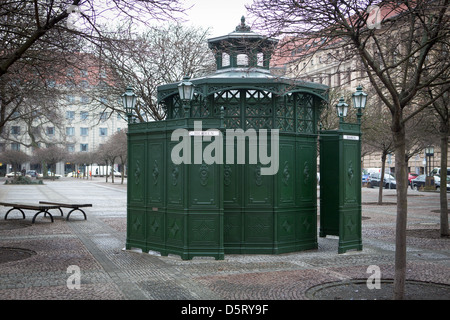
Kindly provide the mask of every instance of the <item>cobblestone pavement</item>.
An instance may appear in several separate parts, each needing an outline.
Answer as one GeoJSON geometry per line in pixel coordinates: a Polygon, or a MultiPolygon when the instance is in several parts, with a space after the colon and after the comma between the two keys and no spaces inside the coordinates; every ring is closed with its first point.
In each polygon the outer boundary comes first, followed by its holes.
{"type": "MultiPolygon", "coordinates": [[[[363,188],[363,250],[338,254],[338,237],[318,238],[319,249],[279,255],[225,255],[225,260],[217,261],[211,258],[196,258],[186,262],[175,256],[163,257],[153,254],[124,250],[126,237],[126,184],[105,183],[103,179],[85,180],[63,178],[43,185],[6,185],[0,179],[0,201],[35,202],[45,200],[92,203],[94,207],[85,209],[89,218],[85,221],[81,214],[73,213],[69,222],[54,213],[55,222],[51,223],[48,217],[38,216],[35,224],[31,224],[32,212],[28,212],[24,221],[19,214],[10,213],[7,220],[2,219],[8,208],[0,206],[0,300],[240,300],[377,299],[391,298],[394,269],[396,202],[395,190],[384,190],[384,206],[373,205],[379,190],[363,188]],[[371,273],[366,272],[370,265],[379,266],[383,280],[380,290],[367,290],[366,282],[371,273]],[[76,269],[80,271],[80,283],[78,288],[76,269]]],[[[428,193],[409,190],[408,202],[407,299],[450,299],[450,239],[439,238],[439,193],[428,193]]]]}

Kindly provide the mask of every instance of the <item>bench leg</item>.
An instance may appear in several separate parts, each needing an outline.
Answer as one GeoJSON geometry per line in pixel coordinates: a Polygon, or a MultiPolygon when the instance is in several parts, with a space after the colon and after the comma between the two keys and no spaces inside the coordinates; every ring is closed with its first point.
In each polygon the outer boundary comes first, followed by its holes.
{"type": "Polygon", "coordinates": [[[25,218],[25,213],[19,208],[10,208],[12,209],[8,210],[4,218],[6,221],[7,219],[7,217],[9,213],[13,210],[19,210],[22,214],[24,220],[25,218]]]}
{"type": "Polygon", "coordinates": [[[54,221],[53,216],[47,211],[49,210],[42,210],[38,212],[33,216],[32,223],[35,223],[35,218],[36,220],[37,215],[43,212],[44,214],[44,216],[48,213],[51,219],[52,224],[54,221]]]}
{"type": "Polygon", "coordinates": [[[68,214],[66,220],[69,220],[70,215],[72,212],[77,210],[82,212],[84,216],[84,219],[87,220],[87,217],[85,213],[82,209],[78,208],[74,208],[76,209],[72,209],[68,214]]]}
{"type": "MultiPolygon", "coordinates": [[[[58,208],[61,214],[61,217],[63,217],[63,212],[61,208],[58,208]]],[[[48,208],[44,214],[44,218],[48,212],[48,208]]]]}

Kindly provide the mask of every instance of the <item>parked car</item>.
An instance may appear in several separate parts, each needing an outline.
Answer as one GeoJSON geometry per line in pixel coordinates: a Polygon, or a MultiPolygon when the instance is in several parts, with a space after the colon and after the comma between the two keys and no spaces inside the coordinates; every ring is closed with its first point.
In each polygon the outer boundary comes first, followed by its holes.
{"type": "Polygon", "coordinates": [[[396,182],[395,177],[389,174],[385,174],[382,183],[380,177],[381,177],[381,173],[372,173],[371,175],[370,173],[368,184],[369,182],[370,187],[378,186],[379,187],[383,187],[387,189],[395,189],[396,187],[396,182]]]}
{"type": "MultiPolygon", "coordinates": [[[[56,178],[57,179],[62,177],[62,176],[58,174],[54,174],[54,178],[56,178]]],[[[53,177],[53,173],[49,171],[48,172],[48,177],[53,177]]],[[[43,178],[44,176],[43,174],[39,173],[38,176],[39,178],[43,178]]]]}
{"type": "Polygon", "coordinates": [[[6,177],[11,178],[9,177],[20,176],[23,174],[20,172],[11,172],[7,174],[6,173],[6,177]]]}
{"type": "Polygon", "coordinates": [[[425,174],[421,175],[420,175],[415,178],[411,180],[411,189],[418,190],[420,189],[418,188],[425,186],[426,176],[425,174]]]}
{"type": "MultiPolygon", "coordinates": [[[[441,185],[440,180],[438,181],[435,180],[435,185],[437,190],[440,190],[441,185]]],[[[450,189],[450,178],[448,175],[447,179],[446,190],[449,191],[450,189]]]]}
{"type": "Polygon", "coordinates": [[[419,176],[417,175],[419,174],[412,173],[408,173],[408,181],[409,185],[411,185],[411,181],[419,176]]]}
{"type": "Polygon", "coordinates": [[[363,185],[367,183],[368,181],[369,176],[369,172],[365,169],[363,169],[362,172],[362,183],[363,185]]]}
{"type": "MultiPolygon", "coordinates": [[[[431,171],[431,175],[436,176],[434,175],[440,176],[441,174],[441,169],[439,168],[435,168],[431,171]]],[[[450,168],[447,168],[447,176],[450,176],[450,168]]]]}
{"type": "Polygon", "coordinates": [[[35,170],[28,170],[26,173],[26,175],[28,175],[32,177],[37,177],[38,174],[37,173],[35,170]]]}
{"type": "MultiPolygon", "coordinates": [[[[426,177],[428,177],[424,174],[422,175],[420,175],[416,178],[411,181],[411,188],[415,190],[419,190],[420,188],[425,186],[426,182],[426,177]]],[[[441,185],[440,181],[439,176],[434,176],[434,187],[438,190],[440,189],[441,185]]],[[[449,190],[450,190],[450,177],[447,177],[447,184],[446,189],[449,190]]]]}

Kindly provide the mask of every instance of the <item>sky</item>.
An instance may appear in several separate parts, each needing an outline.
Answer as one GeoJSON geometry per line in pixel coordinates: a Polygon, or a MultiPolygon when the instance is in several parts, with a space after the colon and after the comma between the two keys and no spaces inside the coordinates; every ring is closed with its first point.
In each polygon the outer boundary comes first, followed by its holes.
{"type": "MultiPolygon", "coordinates": [[[[247,12],[244,5],[249,5],[254,1],[250,0],[186,0],[187,7],[194,5],[191,9],[186,11],[187,16],[185,19],[189,20],[186,24],[210,29],[211,38],[225,35],[234,31],[236,26],[240,24],[240,20],[243,15],[247,17],[247,12]]],[[[251,21],[247,20],[246,24],[251,25],[251,21]]]]}

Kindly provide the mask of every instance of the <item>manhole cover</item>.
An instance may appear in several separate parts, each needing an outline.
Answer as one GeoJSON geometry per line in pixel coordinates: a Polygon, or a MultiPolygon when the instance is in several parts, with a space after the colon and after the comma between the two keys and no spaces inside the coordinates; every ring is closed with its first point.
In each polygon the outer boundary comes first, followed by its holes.
{"type": "Polygon", "coordinates": [[[3,263],[25,259],[31,256],[36,254],[36,252],[31,250],[21,248],[1,247],[0,248],[0,264],[3,263]]]}
{"type": "Polygon", "coordinates": [[[31,226],[31,223],[27,222],[10,220],[8,221],[1,221],[0,224],[0,231],[7,230],[12,230],[24,228],[31,226]]]}
{"type": "MultiPolygon", "coordinates": [[[[307,290],[306,295],[309,299],[316,300],[392,300],[393,296],[393,280],[386,279],[381,281],[380,289],[368,289],[366,279],[354,279],[352,280],[335,282],[319,285],[311,288],[307,290]]],[[[440,284],[416,281],[406,280],[405,285],[405,300],[446,300],[450,299],[450,286],[445,284],[440,284]]]]}

